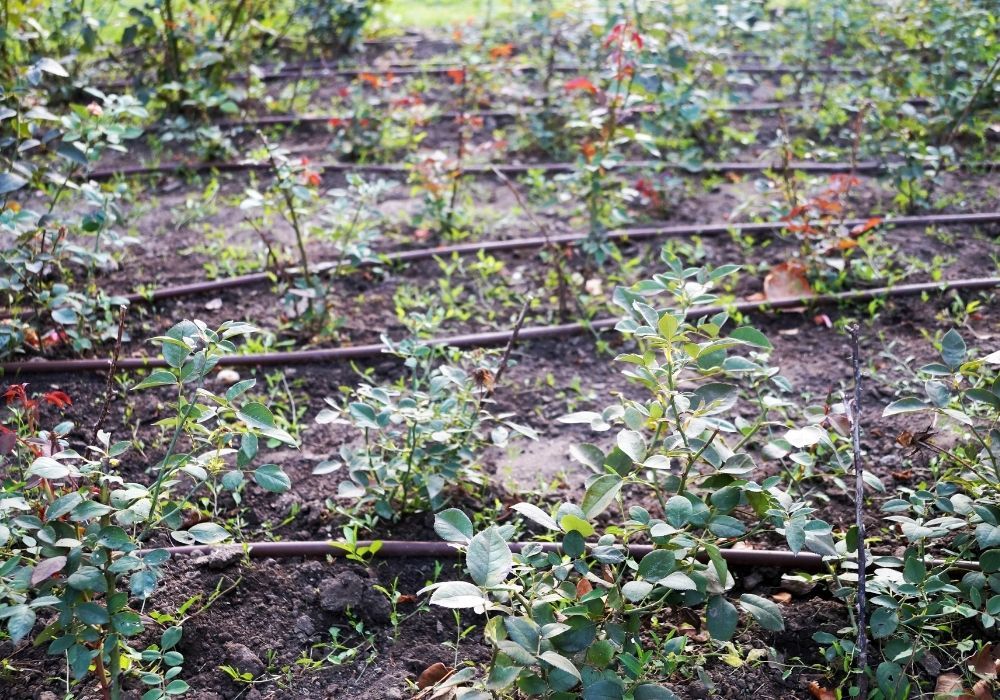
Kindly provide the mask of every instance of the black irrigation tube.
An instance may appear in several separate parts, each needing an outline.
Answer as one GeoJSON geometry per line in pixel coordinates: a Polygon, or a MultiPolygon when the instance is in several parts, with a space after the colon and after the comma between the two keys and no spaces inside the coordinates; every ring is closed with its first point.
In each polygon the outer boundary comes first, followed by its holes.
{"type": "MultiPolygon", "coordinates": [[[[242,120],[223,120],[211,124],[223,129],[253,129],[270,126],[304,126],[328,124],[332,119],[346,122],[354,120],[352,115],[332,114],[294,114],[286,113],[253,117],[242,120]]],[[[538,108],[467,111],[463,113],[450,111],[428,114],[423,120],[449,121],[460,118],[471,119],[517,120],[525,117],[544,115],[546,110],[538,108]]],[[[746,102],[715,106],[709,105],[710,109],[729,114],[767,114],[787,110],[802,109],[810,105],[805,102],[746,102]]],[[[914,106],[926,106],[931,103],[926,97],[906,98],[905,102],[914,106]]],[[[656,114],[651,109],[632,109],[631,114],[656,114]]],[[[565,113],[551,111],[552,116],[570,117],[565,113]]],[[[154,128],[161,129],[167,128],[165,124],[157,124],[154,128]]]]}
{"type": "MultiPolygon", "coordinates": [[[[365,265],[405,263],[455,255],[462,256],[543,248],[549,245],[573,245],[587,239],[587,233],[570,233],[472,242],[389,252],[380,255],[378,261],[365,265]]],[[[633,241],[682,236],[707,236],[724,235],[731,231],[747,234],[776,233],[787,227],[788,222],[765,222],[761,223],[721,223],[685,225],[633,227],[610,231],[606,234],[609,240],[633,241]]],[[[265,271],[218,279],[159,288],[148,292],[124,295],[132,303],[149,303],[186,296],[266,283],[272,279],[273,272],[265,271]]],[[[1000,223],[1000,211],[978,213],[908,216],[883,219],[882,224],[899,227],[922,226],[968,225],[1000,223]]],[[[322,272],[335,268],[338,263],[320,262],[312,266],[313,271],[322,272]]],[[[843,225],[852,227],[864,224],[873,217],[843,220],[843,225]]],[[[297,273],[293,267],[285,272],[297,273]]]]}
{"type": "MultiPolygon", "coordinates": [[[[725,305],[708,305],[687,309],[686,318],[700,318],[722,312],[736,311],[744,313],[782,309],[864,302],[883,297],[899,297],[954,290],[984,290],[1000,286],[1000,277],[951,280],[944,282],[915,283],[830,294],[794,297],[785,299],[757,301],[740,301],[725,305]]],[[[220,359],[216,366],[243,367],[285,366],[365,359],[381,356],[387,348],[381,343],[323,349],[227,356],[220,359]]],[[[35,360],[0,363],[1,374],[45,374],[67,372],[108,371],[111,361],[107,359],[35,360]]],[[[525,327],[519,330],[518,340],[528,340],[566,337],[615,328],[620,319],[609,318],[596,321],[525,327]]],[[[505,330],[464,334],[427,340],[428,344],[464,348],[490,347],[510,343],[513,331],[505,330]]],[[[159,358],[133,357],[118,359],[117,369],[146,369],[167,367],[166,362],[159,358]]]]}
{"type": "MultiPolygon", "coordinates": [[[[313,557],[345,558],[350,552],[333,540],[313,540],[309,541],[258,542],[209,545],[187,545],[135,550],[131,555],[141,557],[157,551],[166,551],[171,557],[207,555],[220,551],[244,554],[251,559],[313,557]]],[[[786,550],[720,549],[720,555],[728,564],[738,567],[761,567],[817,573],[826,571],[827,567],[821,555],[809,552],[796,553],[786,550]]],[[[417,558],[454,559],[461,555],[460,549],[444,541],[365,540],[356,542],[356,548],[368,548],[378,543],[378,548],[371,556],[378,558],[410,559],[417,558]]],[[[522,542],[511,542],[507,544],[514,553],[520,553],[529,544],[541,546],[542,551],[561,553],[561,545],[553,542],[526,543],[522,542]]],[[[631,544],[627,546],[631,556],[639,560],[655,550],[652,545],[631,544]]],[[[980,571],[979,561],[960,561],[950,562],[950,569],[960,571],[980,571]]],[[[927,565],[938,566],[947,563],[944,559],[925,558],[927,565]]],[[[709,561],[707,554],[701,553],[695,558],[705,564],[709,561]]]]}
{"type": "MultiPolygon", "coordinates": [[[[156,166],[127,166],[93,170],[88,176],[89,180],[104,181],[122,177],[136,177],[182,173],[268,171],[273,168],[268,161],[247,160],[222,162],[210,161],[191,163],[172,162],[156,166]]],[[[624,160],[614,167],[619,170],[658,169],[680,171],[694,175],[702,173],[757,173],[769,170],[780,171],[785,167],[781,163],[759,162],[705,162],[696,170],[658,160],[624,160]]],[[[470,164],[462,167],[461,174],[469,176],[492,175],[497,171],[507,175],[518,175],[537,170],[545,172],[572,172],[580,166],[574,162],[470,164]]],[[[794,161],[787,165],[788,170],[812,173],[881,173],[900,163],[869,160],[855,163],[844,162],[794,161]]],[[[411,165],[398,163],[386,164],[361,164],[336,161],[316,161],[313,167],[330,172],[352,172],[386,174],[408,174],[412,169],[411,165]]],[[[956,163],[960,170],[992,170],[1000,165],[1000,161],[956,163]]]]}
{"type": "MultiPolygon", "coordinates": [[[[299,79],[310,79],[328,77],[349,77],[363,75],[404,77],[417,76],[443,76],[452,71],[466,69],[489,73],[509,72],[514,73],[536,73],[544,71],[544,67],[525,64],[502,64],[498,63],[478,64],[452,63],[427,66],[397,66],[305,67],[287,67],[276,71],[260,73],[260,79],[265,82],[299,79]]],[[[728,72],[734,73],[783,75],[787,74],[834,75],[867,75],[866,71],[854,68],[821,66],[804,68],[790,66],[758,64],[733,65],[728,72]]],[[[143,80],[137,78],[133,80],[118,80],[100,84],[100,88],[106,91],[127,88],[143,80]]],[[[556,65],[552,71],[565,74],[591,72],[590,68],[579,65],[556,65]]],[[[235,74],[226,78],[231,82],[245,82],[249,77],[245,74],[235,74]]]]}
{"type": "MultiPolygon", "coordinates": [[[[349,553],[332,541],[311,541],[259,542],[240,544],[204,545],[190,545],[138,550],[131,554],[135,556],[143,556],[154,551],[166,551],[172,556],[209,554],[215,551],[246,552],[250,558],[281,558],[326,556],[343,557],[349,553]]],[[[813,572],[825,571],[825,567],[821,555],[807,552],[796,553],[782,550],[723,549],[720,555],[731,565],[746,567],[771,567],[786,570],[797,570],[813,572]]],[[[460,556],[461,552],[451,544],[441,541],[410,541],[390,540],[379,541],[380,547],[373,555],[380,558],[431,558],[452,559],[460,556]]],[[[628,546],[630,555],[640,559],[654,550],[652,545],[632,544],[628,546]]],[[[537,543],[545,552],[561,552],[561,546],[557,543],[537,543]]],[[[511,542],[509,546],[512,551],[519,552],[529,543],[511,542]]],[[[375,542],[369,541],[358,541],[357,547],[369,547],[375,542]]],[[[703,555],[700,560],[707,561],[707,555],[703,555]]]]}

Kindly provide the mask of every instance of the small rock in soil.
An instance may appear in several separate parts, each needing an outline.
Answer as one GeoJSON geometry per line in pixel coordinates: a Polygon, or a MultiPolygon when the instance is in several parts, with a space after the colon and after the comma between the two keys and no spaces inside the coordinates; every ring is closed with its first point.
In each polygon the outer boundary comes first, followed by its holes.
{"type": "Polygon", "coordinates": [[[318,599],[321,608],[329,612],[342,612],[348,608],[356,606],[360,604],[366,587],[364,582],[355,572],[345,571],[332,578],[323,581],[319,586],[318,599]]]}
{"type": "Polygon", "coordinates": [[[37,700],[58,700],[57,696],[54,692],[50,691],[43,691],[37,695],[37,700]]]}
{"type": "Polygon", "coordinates": [[[391,618],[392,607],[387,598],[379,592],[370,588],[366,588],[362,596],[362,601],[365,615],[374,622],[383,623],[388,623],[391,618]]]}
{"type": "Polygon", "coordinates": [[[227,665],[232,666],[241,672],[246,672],[250,673],[255,677],[259,675],[265,670],[265,666],[261,661],[246,645],[233,642],[229,642],[224,645],[224,650],[227,665]]]}
{"type": "Polygon", "coordinates": [[[225,569],[242,558],[243,554],[243,547],[236,545],[215,548],[210,553],[196,558],[192,560],[192,564],[199,567],[206,567],[210,569],[217,570],[225,569]]]}
{"type": "Polygon", "coordinates": [[[216,381],[219,385],[230,386],[240,381],[240,377],[239,373],[231,369],[222,369],[217,374],[215,378],[216,381]]]}
{"type": "Polygon", "coordinates": [[[309,638],[315,634],[315,626],[311,618],[307,615],[303,614],[298,617],[295,622],[294,627],[296,633],[303,638],[309,638]]]}

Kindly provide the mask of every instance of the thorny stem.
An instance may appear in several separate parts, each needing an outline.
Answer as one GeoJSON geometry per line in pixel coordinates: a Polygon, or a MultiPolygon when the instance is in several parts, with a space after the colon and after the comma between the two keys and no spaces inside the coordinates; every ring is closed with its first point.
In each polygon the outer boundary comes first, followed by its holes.
{"type": "Polygon", "coordinates": [[[861,384],[862,376],[860,356],[859,326],[855,324],[849,327],[854,381],[854,390],[852,410],[852,441],[855,477],[855,490],[856,510],[858,583],[857,596],[857,625],[858,635],[856,639],[859,697],[864,698],[868,697],[867,656],[868,647],[866,609],[866,564],[864,511],[864,486],[860,439],[861,409],[861,384]]]}
{"type": "Polygon", "coordinates": [[[452,185],[447,212],[444,220],[442,233],[450,232],[456,204],[465,150],[465,133],[468,89],[469,73],[466,65],[462,69],[462,83],[459,101],[459,106],[456,161],[456,165],[452,173],[452,185]]]}
{"type": "Polygon", "coordinates": [[[153,525],[162,486],[169,474],[168,467],[168,462],[173,455],[180,436],[195,407],[195,398],[204,383],[206,377],[205,366],[207,359],[203,359],[198,372],[201,376],[197,384],[193,389],[183,414],[178,422],[166,452],[161,462],[160,472],[155,481],[150,497],[150,510],[147,519],[148,523],[140,533],[137,539],[142,540],[148,536],[150,530],[153,525]]]}
{"type": "MultiPolygon", "coordinates": [[[[305,247],[304,239],[293,197],[289,189],[280,187],[284,199],[287,207],[296,238],[296,243],[299,251],[302,270],[307,280],[311,277],[308,262],[308,256],[305,247]]],[[[258,130],[258,135],[265,147],[274,174],[279,180],[283,180],[271,146],[262,132],[258,130]]]]}
{"type": "Polygon", "coordinates": [[[97,440],[97,436],[108,416],[113,395],[113,381],[121,351],[122,340],[128,306],[122,305],[119,310],[119,321],[116,340],[109,366],[105,390],[105,399],[100,416],[95,426],[92,439],[97,440]]]}
{"type": "Polygon", "coordinates": [[[568,287],[565,270],[564,270],[561,250],[552,243],[548,226],[539,221],[523,199],[520,192],[509,179],[498,168],[493,168],[493,171],[504,185],[511,191],[519,205],[546,241],[546,246],[549,250],[552,257],[557,278],[557,291],[560,319],[565,321],[568,313],[567,304],[567,295],[568,287]]]}
{"type": "Polygon", "coordinates": [[[984,88],[995,80],[997,76],[994,74],[1000,65],[1000,56],[999,54],[988,70],[972,96],[959,116],[952,124],[941,146],[946,146],[951,143],[958,129],[965,120],[978,99],[984,88]]]}

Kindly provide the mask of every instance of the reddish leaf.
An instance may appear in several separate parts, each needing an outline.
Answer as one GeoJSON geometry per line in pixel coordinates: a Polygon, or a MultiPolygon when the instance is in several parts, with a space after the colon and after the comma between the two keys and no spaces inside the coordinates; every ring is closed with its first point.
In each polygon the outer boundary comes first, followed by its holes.
{"type": "Polygon", "coordinates": [[[576,589],[578,598],[581,598],[588,593],[592,592],[593,588],[592,584],[586,578],[582,578],[577,582],[576,589]]]}
{"type": "Polygon", "coordinates": [[[30,581],[32,585],[37,585],[51,577],[63,569],[67,560],[65,556],[59,556],[44,560],[38,564],[32,572],[30,581]]]}
{"type": "Polygon", "coordinates": [[[851,229],[850,234],[853,237],[857,237],[879,226],[884,220],[880,217],[874,217],[870,218],[862,224],[857,225],[851,229]]]}
{"type": "Polygon", "coordinates": [[[447,71],[447,74],[454,84],[459,85],[463,83],[465,79],[465,72],[464,68],[452,68],[447,71]]]}
{"type": "Polygon", "coordinates": [[[417,688],[423,689],[438,683],[452,673],[452,670],[439,661],[425,669],[420,675],[417,681],[417,688]]]}
{"type": "Polygon", "coordinates": [[[796,260],[792,260],[774,266],[764,279],[764,296],[769,301],[773,301],[801,297],[814,296],[813,292],[806,276],[806,268],[804,264],[796,260]]]}
{"type": "Polygon", "coordinates": [[[492,47],[489,52],[491,59],[496,60],[502,58],[508,58],[512,56],[514,49],[514,45],[511,43],[507,43],[492,47]]]}
{"type": "Polygon", "coordinates": [[[578,91],[586,91],[593,95],[598,93],[597,87],[588,79],[584,77],[576,77],[566,82],[564,87],[567,92],[578,91]]]}
{"type": "Polygon", "coordinates": [[[17,441],[17,437],[15,433],[1,425],[0,426],[0,455],[4,455],[10,453],[14,448],[17,441]]]}
{"type": "Polygon", "coordinates": [[[771,595],[771,598],[776,602],[780,604],[787,604],[791,603],[792,599],[792,595],[787,592],[779,592],[771,595]]]}
{"type": "Polygon", "coordinates": [[[809,683],[808,689],[811,695],[817,700],[837,700],[836,695],[833,691],[826,688],[814,681],[809,683]]]}
{"type": "Polygon", "coordinates": [[[997,675],[997,661],[994,657],[992,644],[986,644],[979,652],[970,658],[967,662],[968,667],[980,677],[989,678],[995,678],[997,675]]]}

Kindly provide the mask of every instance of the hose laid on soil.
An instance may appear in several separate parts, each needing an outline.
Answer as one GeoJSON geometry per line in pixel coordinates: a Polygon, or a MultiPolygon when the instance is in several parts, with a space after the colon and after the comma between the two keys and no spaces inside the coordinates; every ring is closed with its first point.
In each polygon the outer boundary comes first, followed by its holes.
{"type": "MultiPolygon", "coordinates": [[[[286,114],[263,115],[242,120],[230,120],[212,123],[222,129],[254,129],[269,126],[278,126],[291,125],[301,126],[327,124],[333,119],[345,123],[353,120],[353,116],[338,114],[286,114]]],[[[518,110],[471,110],[460,113],[451,111],[430,114],[421,120],[453,121],[460,118],[469,119],[502,119],[519,120],[525,117],[544,115],[546,111],[539,108],[526,108],[518,110]]],[[[737,114],[747,114],[770,113],[786,110],[801,109],[807,106],[807,102],[748,102],[729,104],[711,108],[724,113],[737,114]]],[[[915,106],[926,106],[930,102],[925,98],[911,98],[904,101],[915,106]]],[[[654,109],[642,108],[632,108],[628,112],[638,114],[646,114],[655,113],[654,109]]],[[[556,111],[549,111],[552,116],[569,117],[570,115],[556,111]]]]}
{"type": "MultiPolygon", "coordinates": [[[[273,168],[269,161],[257,160],[226,161],[173,162],[155,166],[123,166],[92,170],[87,179],[98,181],[111,180],[120,177],[135,177],[184,173],[262,171],[269,171],[273,168]]],[[[778,172],[786,169],[782,163],[756,162],[704,162],[695,169],[659,160],[648,159],[623,161],[615,165],[616,170],[658,169],[675,171],[695,175],[703,173],[757,173],[770,170],[778,172]]],[[[497,170],[505,175],[520,175],[532,171],[553,172],[572,172],[581,167],[576,162],[539,162],[535,163],[504,163],[470,164],[461,166],[459,174],[469,176],[494,175],[497,170]]],[[[787,170],[811,173],[881,173],[904,164],[869,160],[854,163],[846,162],[794,161],[787,164],[787,170]]],[[[384,174],[409,174],[413,169],[412,165],[399,163],[385,164],[362,164],[337,161],[317,161],[311,165],[315,169],[330,172],[350,172],[384,174]]],[[[990,170],[1000,167],[1000,161],[955,163],[955,167],[965,170],[990,170]]]]}
{"type": "MultiPolygon", "coordinates": [[[[312,541],[257,542],[210,545],[189,545],[135,550],[133,556],[143,556],[155,551],[164,551],[173,556],[208,555],[222,550],[258,559],[328,556],[336,558],[346,557],[350,553],[335,541],[319,540],[312,541]]],[[[817,573],[827,570],[821,555],[809,552],[796,553],[786,550],[721,549],[720,554],[728,564],[739,567],[761,567],[817,573]]],[[[453,544],[441,541],[379,540],[379,547],[372,556],[382,558],[458,558],[461,553],[453,544]]],[[[528,544],[538,544],[544,552],[561,552],[561,544],[550,542],[533,543],[511,542],[507,546],[517,554],[528,544]]],[[[627,546],[631,556],[640,559],[654,550],[652,545],[632,544],[627,546]]],[[[976,561],[956,561],[949,564],[949,569],[965,571],[978,571],[981,566],[976,561]]],[[[949,562],[935,558],[925,558],[928,566],[940,566],[949,562]]],[[[360,549],[372,546],[374,541],[358,541],[355,546],[360,549]]],[[[708,561],[707,555],[701,554],[696,558],[704,563],[708,561]]]]}
{"type": "MultiPolygon", "coordinates": [[[[587,239],[586,232],[554,235],[471,242],[428,248],[387,252],[380,255],[378,261],[361,264],[367,267],[377,264],[407,263],[455,255],[462,256],[543,248],[549,245],[562,246],[573,245],[587,239]]],[[[724,235],[731,231],[747,234],[777,233],[787,226],[787,222],[767,222],[763,223],[717,223],[700,225],[649,226],[613,230],[606,233],[608,240],[623,241],[644,240],[680,236],[707,236],[724,235]]],[[[140,294],[130,294],[125,297],[132,303],[144,303],[265,283],[272,279],[273,272],[265,271],[207,281],[159,288],[140,294]]],[[[883,220],[881,225],[901,227],[987,224],[1000,222],[1000,211],[966,214],[904,216],[883,220]]],[[[340,267],[337,262],[319,262],[311,265],[312,272],[323,272],[340,267]]],[[[849,227],[863,225],[873,217],[843,220],[843,225],[849,227]]],[[[284,270],[286,274],[298,274],[297,267],[284,270]]]]}
{"type": "MultiPolygon", "coordinates": [[[[242,553],[246,551],[250,558],[281,558],[322,556],[343,557],[349,553],[332,541],[298,541],[294,542],[259,542],[243,544],[205,545],[191,545],[139,550],[132,555],[142,556],[153,551],[165,551],[173,555],[200,555],[222,550],[242,553]]],[[[790,551],[776,550],[722,549],[721,556],[731,565],[750,567],[771,567],[786,570],[817,572],[825,570],[822,557],[816,554],[803,552],[797,554],[790,551]]],[[[456,558],[461,554],[453,545],[442,541],[380,541],[380,547],[373,556],[383,558],[456,558]]],[[[653,551],[653,545],[629,545],[629,553],[636,558],[641,558],[653,551]]],[[[558,543],[538,543],[545,552],[558,552],[562,549],[558,543]]],[[[513,552],[520,552],[527,543],[512,542],[508,545],[513,552]]],[[[358,541],[357,548],[372,546],[372,541],[358,541]]]]}
{"type": "MultiPolygon", "coordinates": [[[[883,297],[899,297],[954,290],[983,290],[1000,286],[1000,277],[962,279],[943,282],[915,283],[830,294],[794,297],[772,300],[734,302],[727,305],[708,305],[691,308],[686,311],[686,318],[699,318],[723,312],[738,311],[744,313],[781,309],[863,302],[883,297]]],[[[378,357],[387,349],[383,343],[332,348],[226,356],[217,361],[218,366],[241,367],[288,366],[296,364],[323,363],[378,357]]],[[[27,361],[0,363],[2,375],[37,374],[92,371],[108,372],[111,359],[87,359],[53,360],[34,359],[27,361]]],[[[594,321],[520,328],[518,338],[524,340],[565,337],[584,334],[588,332],[613,329],[619,321],[616,317],[594,321]]],[[[443,345],[458,348],[490,347],[510,343],[513,331],[505,330],[456,335],[428,340],[428,345],[443,345]]],[[[168,367],[161,358],[132,357],[119,359],[116,365],[118,370],[168,367]]]]}
{"type": "MultiPolygon", "coordinates": [[[[278,70],[263,72],[257,77],[264,82],[332,77],[349,77],[362,75],[408,77],[445,76],[456,70],[473,69],[478,72],[497,73],[504,71],[515,73],[538,73],[546,69],[538,66],[493,63],[472,65],[440,63],[426,66],[410,65],[389,66],[315,67],[304,66],[286,67],[278,70]]],[[[860,76],[867,75],[866,71],[856,68],[832,66],[819,66],[802,68],[782,65],[747,64],[730,66],[729,73],[786,75],[847,75],[860,76]]],[[[133,86],[137,80],[116,80],[98,84],[103,91],[120,90],[133,86]]],[[[551,69],[557,73],[577,73],[590,70],[580,65],[556,65],[551,69]]],[[[226,77],[227,82],[247,82],[248,74],[238,73],[226,77]]]]}

